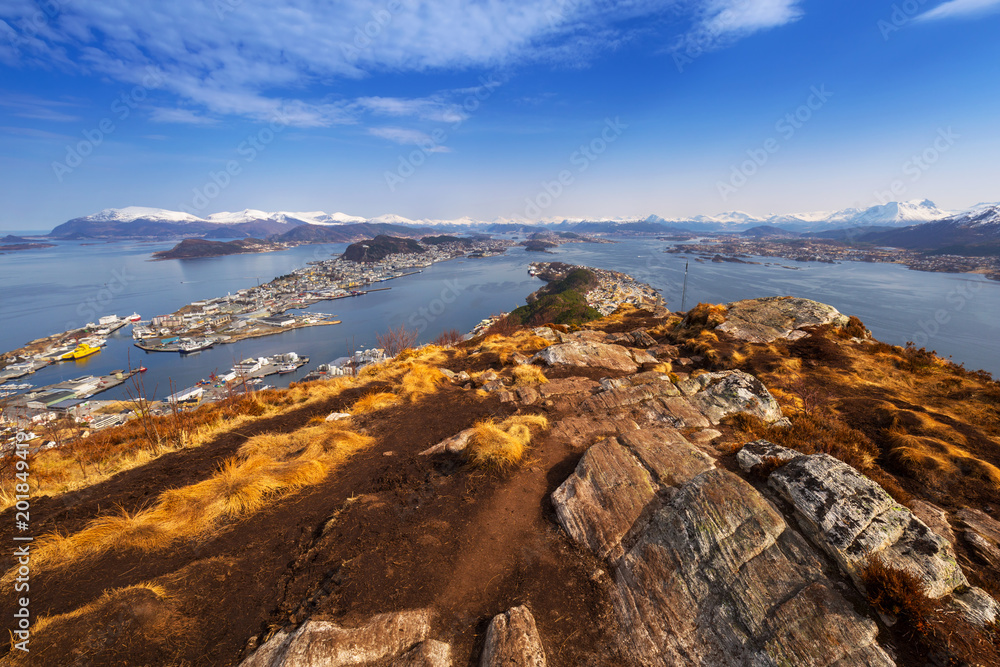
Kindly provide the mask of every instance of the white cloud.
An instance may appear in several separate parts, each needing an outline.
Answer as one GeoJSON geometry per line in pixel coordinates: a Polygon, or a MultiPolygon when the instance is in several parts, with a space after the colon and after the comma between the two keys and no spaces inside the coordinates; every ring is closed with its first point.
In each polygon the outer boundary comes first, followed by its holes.
{"type": "Polygon", "coordinates": [[[953,18],[964,18],[992,11],[1000,11],[1000,0],[950,0],[917,17],[917,20],[931,20],[953,18]]]}
{"type": "Polygon", "coordinates": [[[678,48],[690,51],[708,51],[724,47],[742,38],[763,30],[779,27],[794,22],[804,14],[800,8],[801,0],[708,0],[699,4],[695,11],[697,17],[691,30],[678,41],[678,48]]]}
{"type": "Polygon", "coordinates": [[[376,127],[368,129],[370,134],[392,141],[401,145],[414,145],[422,147],[428,152],[451,152],[449,148],[439,144],[429,135],[418,130],[398,127],[376,127]]]}

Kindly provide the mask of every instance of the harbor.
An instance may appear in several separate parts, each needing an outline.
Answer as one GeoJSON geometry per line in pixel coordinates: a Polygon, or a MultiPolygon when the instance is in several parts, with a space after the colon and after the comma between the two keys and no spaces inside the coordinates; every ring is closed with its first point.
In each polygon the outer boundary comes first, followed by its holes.
{"type": "Polygon", "coordinates": [[[70,380],[37,388],[32,388],[24,393],[14,395],[6,400],[5,408],[16,414],[20,412],[35,415],[47,413],[64,414],[68,413],[94,396],[125,383],[136,374],[143,372],[146,369],[141,367],[133,370],[117,370],[105,375],[96,376],[92,375],[83,376],[70,380]]]}

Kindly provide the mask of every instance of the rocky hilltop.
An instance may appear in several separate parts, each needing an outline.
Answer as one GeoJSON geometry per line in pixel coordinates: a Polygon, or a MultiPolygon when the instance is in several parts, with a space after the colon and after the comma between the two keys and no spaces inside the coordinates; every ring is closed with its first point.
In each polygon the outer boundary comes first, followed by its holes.
{"type": "Polygon", "coordinates": [[[925,351],[875,342],[861,321],[805,299],[773,298],[697,307],[686,313],[653,312],[630,306],[582,325],[519,326],[503,321],[474,340],[405,350],[393,360],[353,376],[266,391],[145,423],[140,420],[63,449],[37,453],[32,468],[46,473],[32,502],[32,516],[45,534],[32,547],[31,606],[35,616],[29,655],[11,649],[4,664],[242,665],[246,667],[513,665],[998,665],[997,601],[1000,590],[1000,388],[986,374],[967,371],[925,351]]]}

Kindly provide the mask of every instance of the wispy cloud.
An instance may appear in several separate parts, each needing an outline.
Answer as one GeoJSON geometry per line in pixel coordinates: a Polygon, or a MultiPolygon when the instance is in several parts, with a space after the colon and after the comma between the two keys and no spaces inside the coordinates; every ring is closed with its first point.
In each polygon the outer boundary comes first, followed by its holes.
{"type": "Polygon", "coordinates": [[[931,20],[955,18],[965,18],[978,15],[992,11],[1000,11],[1000,0],[950,0],[917,17],[917,20],[931,20]]]}
{"type": "Polygon", "coordinates": [[[464,112],[444,93],[410,98],[370,96],[353,99],[343,93],[345,81],[403,73],[452,73],[542,61],[572,66],[584,65],[601,52],[617,49],[649,24],[635,19],[664,15],[683,16],[691,28],[685,39],[713,49],[749,34],[793,21],[800,16],[799,0],[507,0],[503,2],[472,0],[387,3],[349,0],[333,3],[316,0],[217,0],[173,0],[150,7],[132,0],[80,0],[58,3],[58,15],[40,21],[37,3],[30,0],[4,0],[0,5],[0,32],[8,34],[4,59],[25,65],[71,69],[132,85],[147,85],[151,68],[156,70],[154,120],[201,125],[213,118],[237,116],[265,122],[279,119],[286,124],[306,128],[365,122],[364,116],[412,117],[426,122],[453,123],[465,119],[464,112]]]}
{"type": "Polygon", "coordinates": [[[796,21],[804,14],[800,6],[803,0],[708,0],[696,4],[695,13],[695,20],[691,30],[680,38],[678,44],[680,48],[707,51],[718,49],[727,46],[740,39],[761,31],[779,27],[796,21]]]}
{"type": "Polygon", "coordinates": [[[442,145],[438,145],[430,135],[420,131],[406,128],[396,127],[376,127],[369,129],[369,134],[392,141],[401,145],[414,145],[419,146],[428,152],[451,152],[449,148],[442,145]]]}
{"type": "Polygon", "coordinates": [[[22,118],[55,122],[73,122],[81,120],[78,115],[66,111],[77,107],[77,103],[60,100],[53,100],[41,98],[33,95],[8,93],[0,95],[0,108],[6,109],[11,115],[22,118]]]}
{"type": "Polygon", "coordinates": [[[213,125],[218,123],[218,120],[195,112],[188,109],[155,107],[150,112],[150,117],[154,122],[173,123],[195,125],[213,125]]]}

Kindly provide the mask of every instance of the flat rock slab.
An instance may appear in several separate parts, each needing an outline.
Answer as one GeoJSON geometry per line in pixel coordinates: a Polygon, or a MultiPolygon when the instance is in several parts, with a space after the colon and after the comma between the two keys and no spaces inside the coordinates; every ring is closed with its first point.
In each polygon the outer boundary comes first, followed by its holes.
{"type": "Polygon", "coordinates": [[[738,301],[727,304],[726,321],[715,328],[739,339],[756,343],[767,343],[780,338],[795,338],[805,334],[797,331],[803,327],[830,324],[842,326],[847,324],[848,318],[831,306],[807,299],[788,297],[770,297],[738,301]]]}
{"type": "Polygon", "coordinates": [[[573,474],[552,493],[552,500],[559,522],[574,541],[584,546],[601,558],[617,559],[622,554],[620,541],[656,494],[656,487],[651,473],[642,466],[633,454],[615,438],[608,438],[596,444],[586,451],[573,474]]]}
{"type": "Polygon", "coordinates": [[[615,567],[613,604],[624,634],[622,647],[631,664],[685,666],[804,665],[827,666],[862,665],[886,666],[894,664],[876,642],[876,623],[857,614],[823,575],[818,559],[800,537],[789,530],[777,510],[749,484],[728,471],[713,469],[698,475],[678,487],[675,496],[653,513],[615,567]]]}
{"type": "Polygon", "coordinates": [[[540,361],[550,366],[560,365],[606,369],[634,373],[638,370],[638,365],[627,348],[621,346],[589,341],[574,341],[550,346],[535,354],[532,361],[540,361]]]}
{"type": "Polygon", "coordinates": [[[993,567],[1000,567],[1000,523],[981,511],[969,508],[964,508],[955,514],[964,527],[963,536],[975,555],[985,562],[993,567]]]}
{"type": "Polygon", "coordinates": [[[759,439],[743,446],[737,453],[737,463],[744,472],[752,472],[756,467],[771,461],[778,461],[786,463],[802,455],[800,452],[780,446],[763,439],[759,439]]]}
{"type": "Polygon", "coordinates": [[[802,528],[817,545],[829,553],[861,589],[861,572],[872,555],[879,554],[889,565],[909,571],[923,580],[928,595],[934,598],[943,596],[968,583],[957,562],[952,545],[945,539],[933,532],[908,509],[896,502],[878,485],[848,465],[826,454],[818,454],[795,458],[769,475],[768,484],[793,506],[802,528]]]}
{"type": "Polygon", "coordinates": [[[698,474],[714,467],[713,460],[688,442],[679,431],[669,428],[624,431],[616,438],[608,438],[591,447],[580,460],[575,471],[551,496],[560,523],[573,539],[600,557],[615,561],[623,554],[621,542],[647,507],[663,489],[685,482],[698,474]]]}
{"type": "Polygon", "coordinates": [[[524,606],[518,606],[496,616],[492,620],[487,630],[484,647],[480,663],[480,667],[545,667],[546,661],[543,647],[532,613],[524,606]]]}
{"type": "Polygon", "coordinates": [[[431,622],[431,610],[420,609],[374,616],[366,625],[355,628],[345,628],[329,622],[311,620],[304,623],[293,633],[282,631],[275,635],[243,663],[240,667],[331,667],[366,666],[400,656],[429,637],[431,622]]]}

